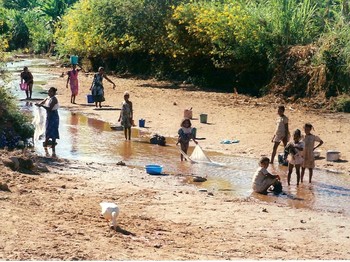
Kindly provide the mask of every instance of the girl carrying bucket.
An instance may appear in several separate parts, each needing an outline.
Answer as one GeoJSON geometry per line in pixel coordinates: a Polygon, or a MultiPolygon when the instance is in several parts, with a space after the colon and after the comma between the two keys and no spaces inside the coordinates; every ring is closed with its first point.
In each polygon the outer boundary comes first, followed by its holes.
{"type": "Polygon", "coordinates": [[[72,70],[68,71],[67,73],[68,77],[66,85],[67,90],[68,88],[68,84],[70,84],[71,94],[71,102],[72,104],[76,104],[75,100],[79,90],[78,74],[80,70],[82,70],[81,66],[79,64],[80,69],[77,69],[77,64],[72,64],[72,70]]]}

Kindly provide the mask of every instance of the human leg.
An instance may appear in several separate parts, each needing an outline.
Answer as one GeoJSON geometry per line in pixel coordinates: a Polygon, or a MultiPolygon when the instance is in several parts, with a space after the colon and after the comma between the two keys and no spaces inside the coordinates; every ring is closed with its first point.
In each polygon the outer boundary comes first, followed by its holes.
{"type": "Polygon", "coordinates": [[[128,139],[131,140],[131,127],[129,127],[128,130],[128,139]]]}
{"type": "Polygon", "coordinates": [[[127,129],[128,128],[124,127],[124,132],[125,140],[127,140],[127,129]]]}
{"type": "Polygon", "coordinates": [[[313,168],[309,168],[309,183],[313,182],[312,181],[313,172],[313,168]]]}
{"type": "MultiPolygon", "coordinates": [[[[185,143],[181,142],[180,141],[181,149],[186,155],[188,150],[189,144],[190,143],[185,143]]],[[[183,155],[181,158],[183,162],[183,155]]],[[[186,158],[185,159],[186,161],[186,158]]]]}
{"type": "Polygon", "coordinates": [[[29,83],[31,84],[28,84],[29,98],[30,100],[32,97],[32,93],[33,83],[29,83]]]}
{"type": "Polygon", "coordinates": [[[56,138],[52,139],[52,156],[55,157],[56,157],[55,147],[56,145],[56,139],[54,139],[56,138]]]}
{"type": "Polygon", "coordinates": [[[305,172],[305,168],[303,166],[301,169],[301,178],[300,182],[303,183],[303,180],[305,172]]]}
{"type": "Polygon", "coordinates": [[[279,146],[280,142],[274,142],[273,151],[271,157],[270,163],[272,164],[274,160],[277,150],[278,146],[279,146]]]}
{"type": "Polygon", "coordinates": [[[295,165],[296,172],[297,178],[297,185],[299,185],[300,179],[300,165],[295,165]]]}
{"type": "Polygon", "coordinates": [[[288,166],[288,177],[287,180],[289,186],[290,184],[291,176],[293,169],[294,165],[293,165],[289,163],[288,166]]]}

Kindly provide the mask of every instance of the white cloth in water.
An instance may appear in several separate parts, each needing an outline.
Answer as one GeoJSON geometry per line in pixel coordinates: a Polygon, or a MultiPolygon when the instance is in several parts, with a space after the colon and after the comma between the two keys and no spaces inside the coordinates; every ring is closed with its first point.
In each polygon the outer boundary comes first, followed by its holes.
{"type": "Polygon", "coordinates": [[[39,107],[34,107],[34,117],[32,123],[33,124],[35,128],[34,135],[34,141],[38,141],[40,138],[41,135],[42,137],[45,133],[46,118],[45,117],[45,110],[39,107]]]}
{"type": "Polygon", "coordinates": [[[194,149],[190,157],[190,159],[194,161],[205,162],[211,162],[211,161],[206,155],[203,151],[201,147],[197,144],[194,149]]]}
{"type": "Polygon", "coordinates": [[[116,229],[117,224],[116,220],[119,214],[119,207],[114,203],[105,202],[101,202],[100,204],[101,208],[101,213],[102,215],[108,222],[111,221],[114,228],[115,231],[116,229]]]}

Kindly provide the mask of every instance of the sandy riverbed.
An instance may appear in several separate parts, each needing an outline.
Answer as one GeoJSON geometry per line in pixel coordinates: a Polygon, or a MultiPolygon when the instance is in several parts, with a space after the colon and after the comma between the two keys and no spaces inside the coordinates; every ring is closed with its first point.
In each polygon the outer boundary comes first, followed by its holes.
{"type": "MultiPolygon", "coordinates": [[[[350,259],[350,218],[340,213],[319,212],[305,209],[295,209],[277,204],[261,202],[254,198],[238,199],[224,192],[199,192],[197,187],[182,183],[183,177],[163,176],[149,176],[143,171],[122,166],[78,162],[61,159],[39,158],[49,167],[49,172],[31,175],[10,171],[7,167],[0,165],[2,183],[7,183],[12,192],[0,191],[1,210],[0,215],[0,259],[21,260],[72,260],[76,259],[93,260],[153,260],[294,259],[350,259]],[[113,231],[99,215],[101,201],[115,202],[121,207],[118,232],[113,231]]],[[[207,138],[200,142],[204,149],[257,158],[264,154],[270,156],[272,147],[271,138],[275,127],[276,109],[278,102],[273,99],[252,99],[242,96],[235,97],[231,94],[199,91],[192,87],[154,81],[111,77],[118,87],[114,90],[106,81],[106,101],[102,110],[95,110],[93,106],[86,104],[86,96],[93,76],[80,75],[81,91],[76,105],[70,104],[70,91],[65,88],[66,78],[59,77],[47,85],[58,87],[58,98],[62,106],[115,124],[119,111],[107,110],[121,105],[124,90],[130,91],[130,100],[134,103],[135,119],[145,118],[148,131],[175,137],[185,108],[193,107],[193,124],[197,129],[197,136],[207,138]],[[239,139],[239,144],[225,145],[219,144],[222,139],[239,139]],[[208,124],[199,124],[199,113],[208,113],[208,124]]],[[[350,126],[349,116],[341,114],[327,114],[287,104],[286,114],[290,119],[291,130],[302,127],[304,122],[311,122],[315,128],[314,132],[324,140],[322,157],[328,149],[339,149],[343,161],[335,163],[321,159],[316,161],[317,167],[337,170],[349,174],[350,166],[347,160],[350,156],[346,141],[350,126]]],[[[65,70],[61,68],[50,68],[51,73],[58,76],[65,70]]],[[[8,155],[2,151],[2,158],[8,155]]],[[[317,181],[317,171],[313,177],[317,181]]]]}

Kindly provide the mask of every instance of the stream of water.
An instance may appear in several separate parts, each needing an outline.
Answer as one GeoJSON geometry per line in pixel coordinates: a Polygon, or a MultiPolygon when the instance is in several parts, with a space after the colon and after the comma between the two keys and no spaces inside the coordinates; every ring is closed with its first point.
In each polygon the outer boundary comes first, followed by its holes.
{"type": "MultiPolygon", "coordinates": [[[[290,186],[286,186],[286,167],[275,165],[271,168],[282,177],[283,189],[286,194],[277,196],[270,195],[266,196],[252,193],[251,188],[251,179],[257,167],[257,159],[225,155],[213,152],[206,152],[210,159],[220,165],[192,164],[188,162],[179,162],[180,154],[175,145],[175,139],[167,138],[167,146],[150,145],[149,140],[149,134],[142,128],[133,128],[131,141],[125,141],[123,132],[112,130],[109,123],[87,117],[81,114],[76,114],[64,109],[60,109],[60,138],[56,151],[58,157],[79,160],[101,162],[113,165],[120,161],[124,161],[129,166],[142,168],[147,164],[159,164],[163,166],[163,173],[172,175],[173,174],[195,175],[207,177],[207,181],[199,185],[211,192],[224,191],[235,196],[243,198],[251,196],[266,202],[275,202],[282,203],[295,208],[307,208],[342,213],[350,216],[350,179],[349,175],[330,172],[314,169],[314,179],[312,184],[305,183],[296,188],[295,183],[290,186]]],[[[21,101],[25,96],[24,92],[19,89],[19,75],[24,66],[28,66],[34,75],[34,81],[33,98],[41,99],[47,96],[43,92],[43,85],[51,80],[52,76],[40,73],[40,68],[53,62],[47,59],[32,59],[7,64],[6,68],[10,73],[10,79],[6,82],[13,92],[19,99],[19,103],[23,110],[33,111],[33,102],[21,101]]],[[[41,142],[34,147],[38,154],[45,155],[41,142]]],[[[295,174],[292,174],[292,183],[296,181],[295,174]]],[[[110,113],[118,115],[119,111],[110,113]]],[[[308,174],[306,171],[306,179],[308,174]]]]}

